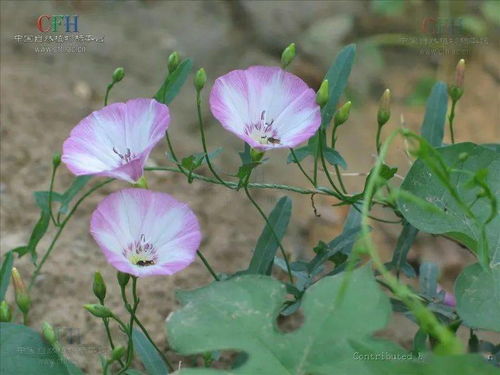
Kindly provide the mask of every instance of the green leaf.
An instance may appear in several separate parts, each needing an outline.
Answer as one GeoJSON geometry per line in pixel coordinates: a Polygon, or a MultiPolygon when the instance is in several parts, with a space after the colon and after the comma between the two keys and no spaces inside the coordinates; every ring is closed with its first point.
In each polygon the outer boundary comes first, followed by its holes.
{"type": "MultiPolygon", "coordinates": [[[[401,187],[404,193],[411,193],[417,200],[411,199],[405,194],[401,194],[398,199],[398,206],[407,221],[421,231],[436,234],[444,234],[462,243],[476,252],[481,234],[473,220],[468,217],[462,208],[451,195],[441,181],[422,160],[417,160],[410,169],[401,187]],[[417,203],[418,198],[427,205],[417,203]]],[[[495,195],[497,202],[500,202],[500,154],[487,148],[470,143],[461,143],[436,149],[446,166],[453,169],[450,173],[450,182],[466,205],[471,207],[472,212],[483,224],[491,214],[491,208],[490,201],[485,198],[476,199],[478,189],[471,188],[468,183],[470,179],[469,175],[473,175],[479,170],[484,169],[488,171],[486,182],[495,195]],[[468,153],[468,158],[464,161],[459,160],[459,154],[468,153]]],[[[486,225],[486,237],[488,241],[491,267],[500,266],[500,216],[496,215],[492,221],[486,225]]]]}
{"type": "MultiPolygon", "coordinates": [[[[290,334],[285,335],[276,328],[276,318],[282,307],[286,292],[285,285],[267,276],[257,275],[246,275],[215,283],[192,292],[185,306],[167,319],[167,328],[169,340],[174,350],[184,355],[188,355],[223,349],[231,349],[248,353],[248,359],[237,368],[232,370],[230,374],[271,374],[275,375],[306,374],[367,374],[364,361],[354,360],[353,355],[357,352],[351,345],[352,340],[376,351],[401,352],[400,348],[391,343],[370,338],[371,334],[385,326],[391,313],[389,301],[374,280],[370,266],[352,271],[343,299],[336,300],[343,281],[343,274],[321,279],[307,290],[302,303],[305,319],[302,327],[290,334]]],[[[227,374],[227,372],[210,369],[182,369],[179,374],[227,374]]]]}
{"type": "MultiPolygon", "coordinates": [[[[274,258],[279,245],[275,237],[270,228],[266,224],[260,236],[259,236],[255,250],[246,273],[257,274],[270,275],[274,258]]],[[[281,242],[289,223],[292,209],[292,203],[291,199],[284,195],[276,204],[268,218],[268,220],[274,229],[274,232],[281,242]]]]}
{"type": "Polygon", "coordinates": [[[431,262],[424,262],[420,265],[419,276],[419,285],[420,291],[426,298],[432,299],[437,296],[437,283],[439,274],[439,270],[436,264],[431,262]]]}
{"type": "Polygon", "coordinates": [[[327,146],[324,150],[324,155],[325,159],[329,164],[334,165],[340,165],[343,169],[347,169],[347,164],[346,162],[340,154],[335,149],[328,147],[327,146]]]}
{"type": "Polygon", "coordinates": [[[387,263],[386,262],[385,267],[390,270],[394,268],[397,272],[402,271],[407,276],[411,278],[416,277],[416,273],[412,266],[408,263],[407,258],[408,253],[418,233],[418,229],[417,229],[407,222],[405,222],[394,251],[392,261],[387,263]]]}
{"type": "Polygon", "coordinates": [[[17,374],[22,375],[26,374],[49,375],[66,375],[81,374],[81,372],[71,363],[57,353],[54,348],[44,341],[40,335],[30,328],[25,326],[11,323],[0,323],[0,374],[17,374]]]}
{"type": "MultiPolygon", "coordinates": [[[[302,147],[294,150],[294,152],[298,162],[300,162],[304,160],[307,156],[311,155],[311,151],[309,146],[304,146],[302,147]]],[[[294,163],[295,163],[295,161],[291,152],[290,152],[287,158],[287,164],[294,163]]]]}
{"type": "Polygon", "coordinates": [[[37,257],[36,248],[39,242],[43,237],[47,231],[49,226],[50,219],[50,215],[48,212],[42,211],[40,217],[38,221],[34,227],[27,246],[26,247],[26,251],[21,255],[21,252],[18,252],[19,256],[20,257],[27,253],[31,253],[33,263],[36,263],[37,257]]]}
{"type": "MultiPolygon", "coordinates": [[[[60,200],[61,204],[59,211],[61,213],[67,213],[68,207],[72,200],[90,180],[93,177],[90,175],[86,175],[84,176],[79,176],[74,179],[71,185],[62,195],[60,200]]],[[[54,201],[54,195],[53,198],[54,201]]]]}
{"type": "Polygon", "coordinates": [[[371,0],[371,8],[375,13],[387,16],[394,16],[401,15],[405,8],[405,0],[371,0]]]}
{"type": "Polygon", "coordinates": [[[192,68],[192,62],[190,59],[186,59],[170,74],[168,74],[164,82],[154,97],[157,101],[166,104],[170,104],[179,92],[186,80],[192,68]]]}
{"type": "Polygon", "coordinates": [[[476,263],[465,268],[456,280],[455,287],[455,294],[457,301],[457,311],[460,317],[468,327],[497,331],[500,332],[500,267],[489,269],[484,269],[480,264],[476,263]]]}
{"type": "Polygon", "coordinates": [[[327,104],[321,109],[322,119],[322,126],[327,128],[337,108],[338,101],[347,85],[348,77],[349,77],[354,60],[356,49],[355,44],[350,44],[342,49],[337,55],[333,63],[324,78],[328,80],[329,84],[329,96],[327,104]]]}
{"type": "Polygon", "coordinates": [[[164,375],[168,374],[168,369],[165,363],[159,354],[151,343],[143,333],[135,329],[133,329],[132,337],[134,349],[144,365],[148,374],[151,375],[164,375]]]}
{"type": "Polygon", "coordinates": [[[5,294],[8,287],[11,275],[13,264],[13,253],[14,252],[10,251],[6,253],[0,269],[0,301],[4,300],[5,294]]]}
{"type": "Polygon", "coordinates": [[[446,119],[448,97],[447,86],[444,82],[437,82],[433,87],[427,102],[425,115],[421,130],[421,135],[433,146],[441,146],[444,134],[444,127],[446,119]]]}

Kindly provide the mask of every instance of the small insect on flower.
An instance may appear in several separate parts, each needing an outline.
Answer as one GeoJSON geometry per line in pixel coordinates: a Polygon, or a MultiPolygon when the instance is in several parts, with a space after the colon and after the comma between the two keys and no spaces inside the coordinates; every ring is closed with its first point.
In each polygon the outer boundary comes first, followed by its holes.
{"type": "Polygon", "coordinates": [[[95,175],[113,177],[134,183],[142,176],[145,163],[152,149],[162,139],[170,121],[169,108],[153,99],[139,99],[130,100],[124,103],[114,103],[92,113],[81,121],[71,132],[70,137],[64,142],[62,160],[75,175],[95,175]]]}
{"type": "Polygon", "coordinates": [[[305,82],[298,77],[278,67],[253,66],[245,70],[234,70],[216,80],[210,95],[210,106],[212,113],[220,122],[225,129],[230,131],[246,142],[252,147],[263,151],[274,148],[294,147],[307,140],[314,135],[321,123],[320,107],[316,102],[316,95],[313,89],[309,88],[305,82]]]}
{"type": "Polygon", "coordinates": [[[141,277],[153,275],[166,275],[175,273],[187,267],[195,258],[201,239],[201,234],[197,218],[187,204],[178,201],[168,194],[138,188],[122,189],[106,197],[92,214],[90,229],[92,235],[101,248],[109,263],[122,272],[141,277]]]}

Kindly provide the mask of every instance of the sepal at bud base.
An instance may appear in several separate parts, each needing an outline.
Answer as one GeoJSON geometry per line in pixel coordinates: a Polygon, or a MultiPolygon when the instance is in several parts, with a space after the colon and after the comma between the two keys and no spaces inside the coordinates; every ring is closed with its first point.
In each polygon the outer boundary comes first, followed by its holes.
{"type": "Polygon", "coordinates": [[[60,153],[56,153],[53,155],[52,164],[53,162],[53,167],[56,168],[61,164],[61,155],[60,153]]]}
{"type": "Polygon", "coordinates": [[[130,279],[130,274],[124,273],[120,271],[118,271],[117,274],[117,279],[120,286],[120,287],[124,288],[126,286],[130,279]]]}
{"type": "Polygon", "coordinates": [[[196,89],[198,92],[202,90],[204,88],[207,78],[207,76],[205,70],[202,68],[201,68],[196,72],[194,80],[194,85],[196,89]]]}
{"type": "Polygon", "coordinates": [[[27,314],[31,306],[31,300],[27,290],[23,281],[16,267],[12,267],[12,278],[14,286],[15,292],[15,297],[16,303],[21,311],[25,314],[27,314]]]}
{"type": "Polygon", "coordinates": [[[316,98],[316,103],[321,107],[322,107],[328,102],[329,96],[329,87],[328,80],[323,80],[323,81],[317,93],[316,98]]]}
{"type": "Polygon", "coordinates": [[[123,67],[119,67],[114,70],[112,77],[114,83],[119,82],[123,79],[125,75],[124,69],[123,67]]]}
{"type": "Polygon", "coordinates": [[[351,105],[352,105],[351,101],[348,101],[341,107],[337,110],[334,116],[334,126],[336,127],[341,125],[347,121],[349,117],[350,113],[351,105]]]}
{"type": "Polygon", "coordinates": [[[109,308],[105,306],[98,304],[88,304],[84,305],[85,309],[95,316],[101,318],[109,318],[113,316],[113,314],[109,308]]]}
{"type": "Polygon", "coordinates": [[[10,322],[12,319],[12,310],[11,308],[5,300],[3,300],[0,304],[0,322],[10,322]]]}
{"type": "Polygon", "coordinates": [[[101,302],[101,304],[104,300],[106,295],[106,286],[103,278],[100,272],[95,272],[94,276],[93,285],[93,290],[94,294],[101,302]]]}
{"type": "Polygon", "coordinates": [[[117,361],[121,359],[125,353],[126,350],[125,347],[121,346],[117,346],[112,350],[111,359],[113,361],[117,361]]]}
{"type": "Polygon", "coordinates": [[[292,62],[296,55],[296,50],[295,43],[292,43],[286,47],[283,51],[281,57],[281,64],[284,70],[291,62],[292,62]]]}
{"type": "Polygon", "coordinates": [[[176,51],[175,51],[171,53],[168,58],[168,69],[169,73],[171,73],[176,70],[180,62],[180,57],[178,52],[176,51]]]}
{"type": "Polygon", "coordinates": [[[380,99],[379,103],[379,107],[377,115],[377,118],[378,126],[381,127],[387,123],[389,121],[390,117],[390,107],[391,93],[389,89],[386,89],[380,99]]]}
{"type": "Polygon", "coordinates": [[[251,160],[254,162],[260,162],[262,159],[265,153],[265,152],[252,148],[251,147],[250,152],[251,160]]]}

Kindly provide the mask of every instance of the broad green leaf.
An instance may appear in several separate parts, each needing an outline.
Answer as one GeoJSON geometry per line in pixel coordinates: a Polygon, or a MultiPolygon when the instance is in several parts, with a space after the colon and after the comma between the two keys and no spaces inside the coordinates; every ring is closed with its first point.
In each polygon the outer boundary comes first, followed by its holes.
{"type": "Polygon", "coordinates": [[[327,104],[323,107],[321,112],[322,116],[322,127],[328,127],[329,124],[337,108],[338,101],[347,85],[348,78],[350,74],[355,55],[356,49],[355,44],[350,44],[342,49],[337,55],[333,63],[324,78],[328,80],[329,84],[329,96],[327,104]]]}
{"type": "MultiPolygon", "coordinates": [[[[426,165],[422,160],[417,160],[408,173],[401,187],[404,192],[415,196],[417,200],[409,198],[406,194],[399,195],[398,204],[401,212],[409,223],[421,231],[436,234],[444,234],[455,239],[471,249],[476,251],[480,237],[480,232],[474,222],[467,216],[462,208],[451,195],[441,181],[426,165]],[[425,204],[419,204],[418,199],[422,200],[425,204]]],[[[462,143],[438,148],[438,152],[447,166],[454,169],[450,172],[450,182],[466,205],[470,206],[473,213],[481,222],[485,222],[492,212],[490,202],[487,198],[476,199],[478,188],[471,189],[467,183],[472,175],[478,171],[484,169],[488,172],[486,182],[495,194],[497,202],[500,202],[500,154],[487,148],[470,143],[462,143]],[[468,157],[465,161],[461,161],[458,156],[463,153],[468,153],[468,157]]],[[[488,242],[491,267],[499,267],[500,260],[500,215],[496,216],[486,227],[486,235],[488,242]]]]}
{"type": "Polygon", "coordinates": [[[256,275],[246,275],[215,283],[203,288],[190,292],[191,296],[184,300],[185,306],[167,319],[167,330],[170,343],[175,351],[187,355],[216,350],[229,349],[244,352],[249,356],[240,366],[230,371],[218,371],[214,369],[182,369],[179,374],[259,374],[280,375],[301,374],[330,375],[335,373],[360,375],[369,373],[365,367],[366,362],[352,359],[357,351],[351,345],[352,340],[377,352],[384,351],[398,354],[402,350],[390,342],[372,339],[371,335],[386,325],[391,312],[389,300],[377,285],[369,266],[352,271],[343,299],[337,299],[345,274],[323,278],[306,291],[302,304],[305,320],[302,326],[295,332],[284,334],[277,329],[275,321],[285,299],[286,290],[284,285],[268,276],[256,275]]]}
{"type": "Polygon", "coordinates": [[[417,229],[407,222],[406,221],[397,242],[393,255],[391,262],[386,263],[385,267],[390,270],[395,269],[397,272],[402,271],[407,276],[411,278],[416,277],[416,273],[412,266],[408,263],[407,258],[408,253],[417,235],[418,231],[417,229]]]}
{"type": "MultiPolygon", "coordinates": [[[[277,250],[279,246],[273,233],[269,227],[266,224],[258,240],[255,250],[246,273],[257,274],[270,275],[271,273],[273,261],[277,250]]],[[[274,232],[281,242],[289,223],[292,209],[292,200],[284,195],[276,204],[268,218],[269,222],[274,229],[274,232]]]]}
{"type": "MultiPolygon", "coordinates": [[[[39,219],[35,225],[26,248],[26,252],[28,252],[31,254],[33,263],[36,263],[37,257],[36,248],[39,242],[48,230],[50,219],[50,215],[48,212],[42,211],[39,219]]],[[[21,252],[18,252],[18,253],[21,258],[21,252]]]]}
{"type": "Polygon", "coordinates": [[[421,129],[421,135],[433,146],[441,146],[444,134],[444,128],[446,120],[447,104],[448,100],[447,85],[442,82],[437,82],[433,87],[430,95],[427,101],[426,110],[423,123],[421,129]]]}
{"type": "Polygon", "coordinates": [[[13,264],[13,252],[10,251],[5,254],[0,271],[0,302],[4,299],[6,291],[8,287],[11,275],[13,264]]]}
{"type": "Polygon", "coordinates": [[[347,164],[341,155],[335,149],[328,147],[326,147],[324,151],[324,155],[325,159],[329,164],[334,165],[340,165],[343,169],[347,169],[347,164]]]}
{"type": "MultiPolygon", "coordinates": [[[[311,151],[309,146],[303,146],[303,147],[295,149],[294,152],[298,162],[300,162],[304,160],[307,156],[311,155],[311,151]]],[[[287,158],[287,164],[294,163],[295,161],[291,152],[290,152],[287,158]]]]}
{"type": "Polygon", "coordinates": [[[71,363],[58,354],[53,347],[46,343],[39,334],[27,326],[10,323],[0,323],[0,374],[25,375],[31,374],[42,375],[66,375],[81,374],[81,372],[71,363]]]}
{"type": "Polygon", "coordinates": [[[175,69],[176,70],[168,75],[161,87],[155,95],[154,98],[158,101],[165,104],[170,104],[175,97],[177,95],[184,84],[192,68],[192,62],[190,59],[186,59],[175,69]]]}
{"type": "Polygon", "coordinates": [[[455,294],[457,301],[457,311],[460,317],[468,327],[491,330],[500,331],[500,267],[489,269],[482,268],[480,264],[476,263],[465,268],[456,280],[455,287],[455,294]]]}
{"type": "Polygon", "coordinates": [[[151,375],[164,375],[168,374],[168,369],[165,363],[159,354],[154,347],[143,333],[135,329],[133,329],[132,337],[133,341],[134,349],[144,365],[148,374],[151,375]]]}
{"type": "Polygon", "coordinates": [[[61,202],[61,206],[59,212],[63,213],[67,213],[68,209],[68,205],[70,204],[72,200],[90,180],[93,176],[87,175],[83,176],[79,176],[74,179],[70,187],[62,194],[60,202],[61,202]]]}

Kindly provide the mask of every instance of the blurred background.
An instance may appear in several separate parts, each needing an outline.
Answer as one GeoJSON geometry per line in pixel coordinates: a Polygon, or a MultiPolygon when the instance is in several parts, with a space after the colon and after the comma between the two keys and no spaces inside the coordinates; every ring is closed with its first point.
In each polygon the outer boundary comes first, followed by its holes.
{"type": "MultiPolygon", "coordinates": [[[[457,107],[455,130],[457,141],[492,142],[500,141],[500,50],[500,1],[246,1],[2,1],[1,5],[1,186],[1,252],[26,244],[38,214],[31,192],[48,189],[52,154],[61,151],[62,143],[79,120],[102,106],[105,90],[115,67],[123,66],[127,76],[111,91],[110,102],[154,95],[165,77],[167,56],[174,50],[194,60],[195,68],[205,67],[210,83],[229,70],[256,65],[278,65],[282,48],[295,41],[298,55],[290,70],[316,89],[341,46],[357,43],[357,56],[346,92],[340,103],[352,100],[351,118],[339,131],[338,149],[348,163],[346,184],[351,192],[359,191],[374,160],[377,101],[386,87],[393,93],[392,118],[383,130],[386,135],[402,124],[417,132],[422,122],[426,99],[435,81],[453,82],[455,66],[460,58],[466,59],[465,92],[457,107]],[[39,15],[78,15],[78,33],[92,36],[93,41],[63,44],[69,50],[54,50],[57,42],[35,42],[39,15]]],[[[39,327],[44,320],[60,328],[68,355],[90,374],[99,373],[98,351],[107,349],[101,322],[84,311],[81,304],[94,302],[91,287],[93,272],[101,270],[108,284],[111,307],[123,313],[115,283],[115,273],[87,232],[89,215],[104,195],[126,185],[116,182],[88,200],[72,220],[33,289],[32,326],[39,327]]],[[[234,272],[246,266],[264,223],[242,194],[196,181],[190,186],[180,174],[148,173],[151,188],[165,191],[190,204],[200,218],[204,235],[202,250],[218,272],[234,272]]],[[[315,200],[318,216],[314,214],[309,197],[293,195],[293,216],[284,244],[294,259],[308,258],[319,240],[329,241],[341,230],[347,209],[331,207],[335,200],[317,196],[315,200]]],[[[176,276],[141,280],[139,286],[142,303],[138,313],[162,348],[166,348],[163,321],[176,306],[174,290],[199,286],[209,282],[210,276],[198,260],[176,276]]],[[[475,259],[465,249],[444,238],[420,234],[408,257],[416,268],[421,261],[437,262],[441,270],[441,284],[450,292],[460,270],[475,259]]],[[[177,153],[185,155],[201,150],[195,112],[195,93],[190,79],[171,105],[172,121],[170,127],[177,153]]],[[[228,174],[236,172],[241,142],[219,126],[210,115],[207,102],[209,87],[204,92],[204,107],[209,148],[224,147],[224,153],[215,160],[218,168],[228,174]]],[[[276,151],[254,177],[259,181],[308,186],[295,165],[286,165],[287,152],[276,151]]],[[[409,348],[417,326],[396,314],[385,333],[409,348]]],[[[391,256],[400,226],[376,225],[376,242],[387,259],[391,256]]],[[[410,164],[403,143],[394,144],[388,161],[404,176],[410,164]]],[[[255,196],[268,212],[283,192],[255,191],[255,196]]],[[[152,155],[149,165],[166,165],[166,145],[162,142],[152,155]]],[[[61,166],[55,190],[64,190],[72,179],[65,166],[61,166]]],[[[16,262],[23,276],[28,278],[33,268],[27,256],[16,262]]],[[[39,246],[38,252],[45,252],[50,234],[39,246]]],[[[378,211],[377,215],[391,220],[390,212],[378,211]]]]}

